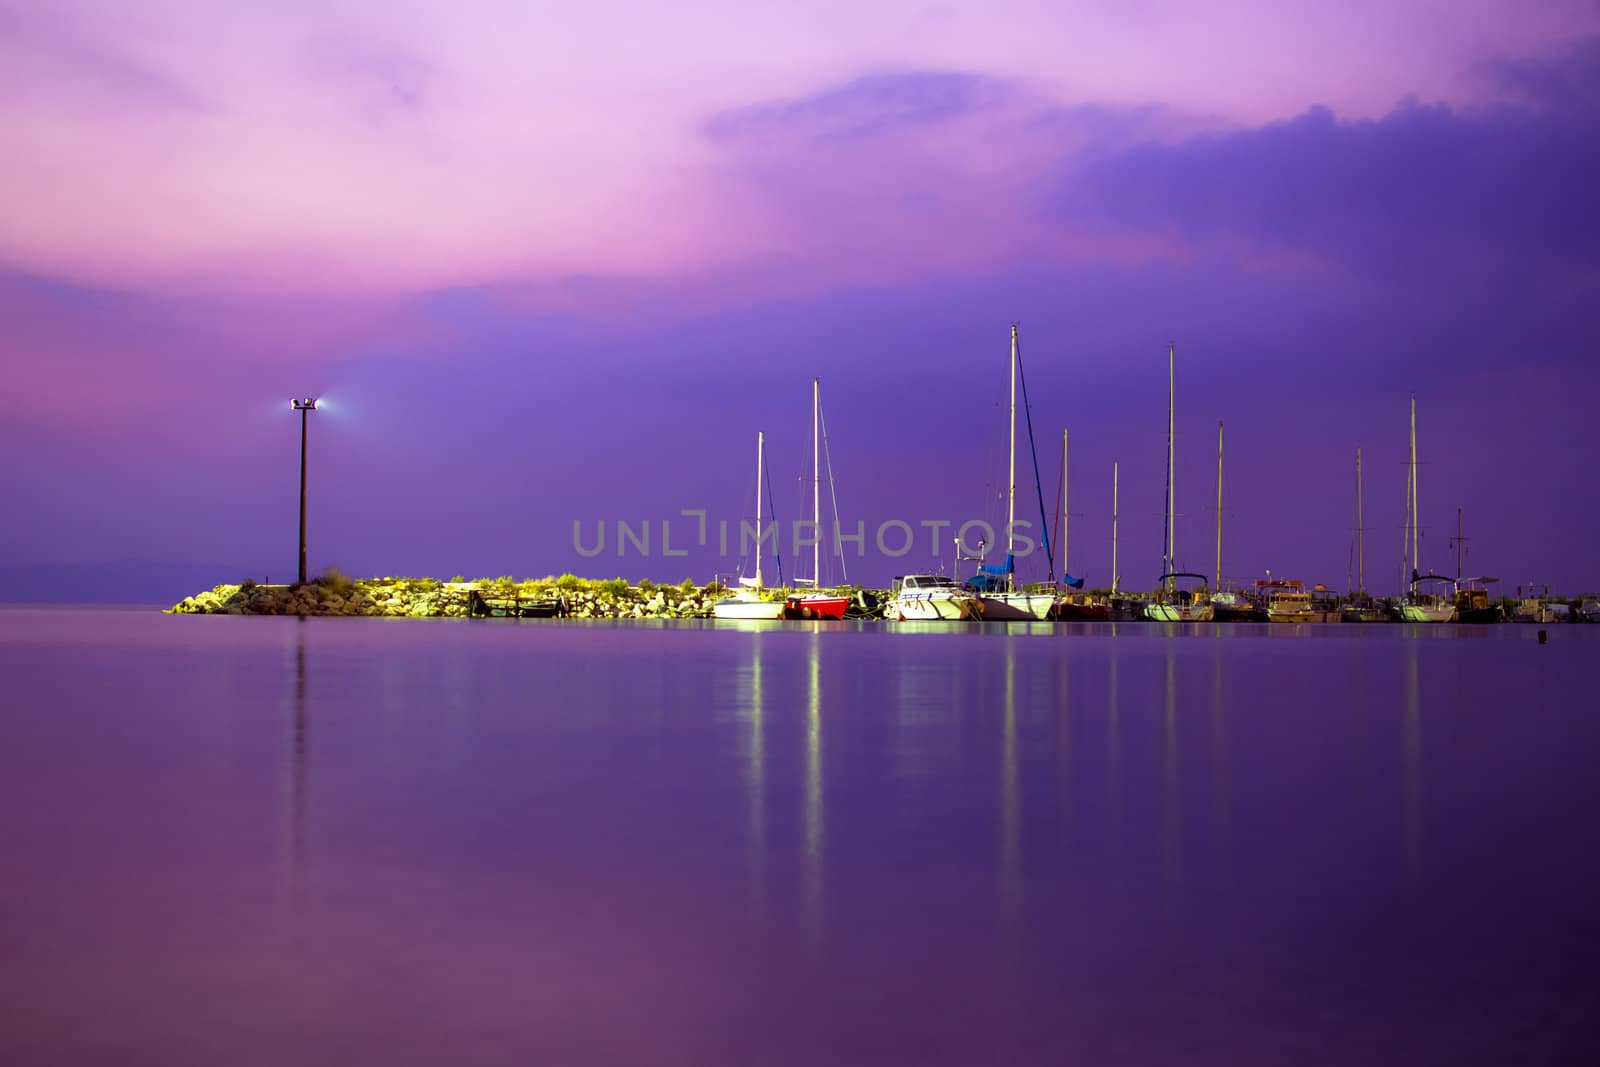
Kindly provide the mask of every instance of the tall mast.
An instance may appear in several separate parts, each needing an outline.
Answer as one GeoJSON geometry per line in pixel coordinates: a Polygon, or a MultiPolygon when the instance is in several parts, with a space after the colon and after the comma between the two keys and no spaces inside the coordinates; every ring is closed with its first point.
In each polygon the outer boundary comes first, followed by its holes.
{"type": "MultiPolygon", "coordinates": [[[[1175,488],[1174,483],[1175,437],[1175,345],[1169,343],[1169,406],[1167,476],[1165,508],[1166,520],[1164,534],[1164,577],[1171,574],[1175,566],[1175,488]]],[[[1167,583],[1172,583],[1168,576],[1167,583]]]]}
{"type": "Polygon", "coordinates": [[[1412,558],[1412,574],[1417,574],[1419,563],[1420,520],[1417,468],[1416,439],[1415,397],[1413,393],[1410,405],[1410,459],[1411,515],[1412,534],[1411,538],[1412,558]]]}
{"type": "Polygon", "coordinates": [[[1069,573],[1067,556],[1069,511],[1068,502],[1068,463],[1069,459],[1068,440],[1068,430],[1064,428],[1063,433],[1062,486],[1062,522],[1061,531],[1062,575],[1064,580],[1069,573]]]}
{"type": "Polygon", "coordinates": [[[813,534],[814,539],[813,552],[814,561],[813,574],[813,587],[820,587],[820,456],[819,449],[820,377],[813,377],[813,534]]]}
{"type": "Polygon", "coordinates": [[[1458,506],[1458,531],[1456,540],[1457,558],[1457,582],[1459,582],[1462,576],[1463,551],[1464,545],[1462,535],[1463,531],[1462,524],[1462,509],[1458,506]]]}
{"type": "Polygon", "coordinates": [[[1360,447],[1358,447],[1356,468],[1357,478],[1357,523],[1358,545],[1358,576],[1357,593],[1364,593],[1364,527],[1362,477],[1362,456],[1360,447]]]}
{"type": "Polygon", "coordinates": [[[1112,593],[1118,592],[1119,576],[1117,569],[1117,534],[1118,512],[1118,464],[1114,460],[1113,471],[1113,520],[1112,593]]]}
{"type": "MultiPolygon", "coordinates": [[[[1015,470],[1015,426],[1017,359],[1017,325],[1013,322],[1011,330],[1010,365],[1010,414],[1008,482],[1007,549],[1007,564],[1011,565],[1014,552],[1015,470]]],[[[1014,573],[1007,573],[1007,588],[1014,588],[1014,573]]]]}
{"type": "Polygon", "coordinates": [[[1217,476],[1216,531],[1216,562],[1215,585],[1217,589],[1221,589],[1220,573],[1221,569],[1223,484],[1223,421],[1219,419],[1217,476]]]}
{"type": "Polygon", "coordinates": [[[762,587],[761,574],[761,546],[763,538],[762,514],[762,498],[764,459],[764,432],[758,431],[758,467],[756,521],[755,570],[754,576],[757,589],[762,587]]]}

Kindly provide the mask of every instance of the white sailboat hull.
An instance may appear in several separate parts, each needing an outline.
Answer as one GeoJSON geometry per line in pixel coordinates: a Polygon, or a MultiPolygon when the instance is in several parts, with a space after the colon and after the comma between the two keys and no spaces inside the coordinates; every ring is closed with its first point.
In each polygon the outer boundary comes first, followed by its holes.
{"type": "Polygon", "coordinates": [[[1447,623],[1455,617],[1455,608],[1453,604],[1443,603],[1430,605],[1420,604],[1401,604],[1400,609],[1401,619],[1406,622],[1421,623],[1447,623]]]}
{"type": "Polygon", "coordinates": [[[1145,618],[1150,621],[1167,622],[1205,622],[1212,621],[1214,617],[1214,609],[1210,603],[1190,604],[1168,604],[1150,603],[1145,606],[1145,618]]]}
{"type": "Polygon", "coordinates": [[[781,601],[770,601],[748,596],[737,596],[717,602],[713,607],[713,616],[718,619],[741,620],[777,620],[783,618],[785,604],[781,601]]]}
{"type": "Polygon", "coordinates": [[[910,593],[897,596],[891,600],[885,613],[887,618],[903,621],[957,621],[977,616],[980,609],[977,599],[970,596],[910,593]]]}
{"type": "Polygon", "coordinates": [[[1055,599],[1053,594],[997,593],[978,597],[984,621],[1041,621],[1046,619],[1055,599]]]}

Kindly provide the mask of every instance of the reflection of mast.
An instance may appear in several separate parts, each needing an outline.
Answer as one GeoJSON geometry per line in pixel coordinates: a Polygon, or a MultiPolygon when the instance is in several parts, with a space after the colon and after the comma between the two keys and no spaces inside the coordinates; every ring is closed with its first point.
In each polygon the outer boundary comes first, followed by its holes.
{"type": "Polygon", "coordinates": [[[824,836],[824,813],[822,787],[820,652],[818,634],[814,631],[810,638],[804,824],[806,865],[805,894],[807,915],[812,932],[819,933],[821,928],[824,836]]]}
{"type": "Polygon", "coordinates": [[[1420,878],[1423,797],[1420,737],[1420,679],[1415,644],[1408,642],[1411,647],[1407,667],[1404,718],[1403,788],[1404,800],[1404,827],[1408,880],[1414,884],[1420,878]]]}
{"type": "Polygon", "coordinates": [[[749,840],[752,892],[758,905],[764,904],[764,853],[765,801],[763,712],[761,634],[751,634],[752,658],[750,677],[749,714],[750,721],[748,786],[749,790],[749,840]]]}
{"type": "Polygon", "coordinates": [[[1179,814],[1177,749],[1175,665],[1172,647],[1169,641],[1165,664],[1165,704],[1163,726],[1162,784],[1163,804],[1163,865],[1168,881],[1176,875],[1179,814]]]}
{"type": "Polygon", "coordinates": [[[1118,685],[1118,658],[1114,643],[1109,659],[1108,749],[1107,753],[1108,765],[1107,781],[1112,822],[1114,826],[1120,827],[1122,818],[1121,760],[1120,745],[1120,715],[1118,685]]]}
{"type": "Polygon", "coordinates": [[[1003,904],[1007,915],[1016,915],[1019,902],[1018,870],[1020,849],[1018,758],[1016,711],[1015,651],[1012,642],[1008,637],[1005,658],[1005,709],[1004,713],[1001,779],[1001,850],[1003,904]]]}

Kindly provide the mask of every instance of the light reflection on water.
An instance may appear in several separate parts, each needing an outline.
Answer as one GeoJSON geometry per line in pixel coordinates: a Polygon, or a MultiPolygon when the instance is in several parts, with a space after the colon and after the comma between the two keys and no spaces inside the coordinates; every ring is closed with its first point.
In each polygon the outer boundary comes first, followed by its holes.
{"type": "Polygon", "coordinates": [[[1597,640],[1576,626],[1540,649],[1525,631],[1371,627],[1360,633],[1204,626],[587,625],[182,618],[0,611],[0,661],[14,698],[0,722],[1,839],[0,992],[13,1007],[0,1051],[6,1061],[91,1059],[100,1040],[129,1051],[119,1062],[317,1061],[340,1057],[395,1062],[852,1063],[907,1046],[919,1063],[1179,1062],[1202,1053],[1237,1063],[1535,1059],[1568,1043],[1596,985],[1565,948],[1590,934],[1596,860],[1573,846],[1600,831],[1589,785],[1600,726],[1579,712],[1597,640]],[[178,1032],[160,1019],[201,1020],[178,1032]]]}

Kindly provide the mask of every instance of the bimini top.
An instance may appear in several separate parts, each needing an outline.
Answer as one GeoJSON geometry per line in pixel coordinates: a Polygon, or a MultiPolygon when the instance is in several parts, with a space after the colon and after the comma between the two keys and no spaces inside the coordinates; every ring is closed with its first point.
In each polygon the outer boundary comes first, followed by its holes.
{"type": "Polygon", "coordinates": [[[1208,583],[1208,575],[1191,572],[1169,572],[1161,576],[1162,577],[1157,581],[1164,582],[1170,579],[1179,578],[1192,578],[1200,580],[1203,583],[1208,583]]]}

